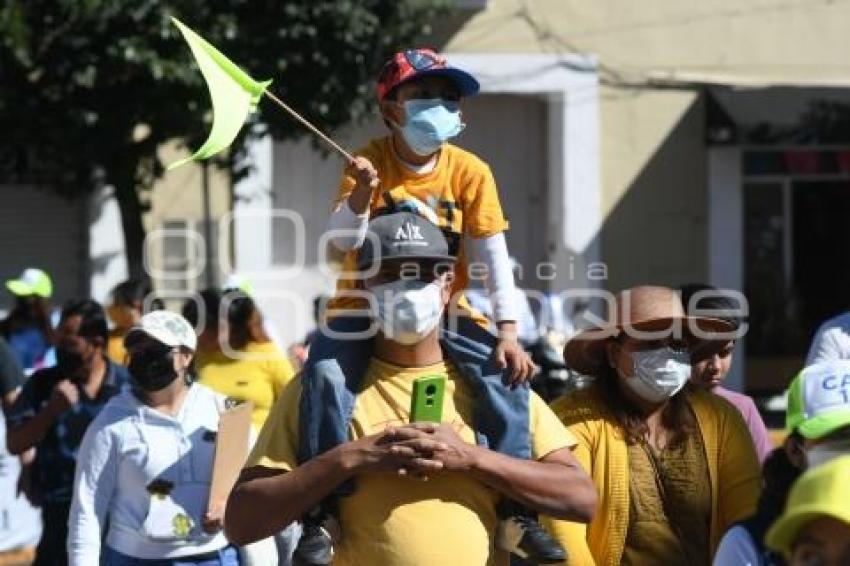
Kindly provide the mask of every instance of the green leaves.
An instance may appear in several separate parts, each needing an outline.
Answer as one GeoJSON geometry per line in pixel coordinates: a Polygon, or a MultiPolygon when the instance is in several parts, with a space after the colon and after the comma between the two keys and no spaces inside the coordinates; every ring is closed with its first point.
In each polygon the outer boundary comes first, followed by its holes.
{"type": "MultiPolygon", "coordinates": [[[[374,105],[374,79],[384,61],[396,50],[412,45],[423,29],[446,10],[447,0],[5,0],[0,8],[0,158],[0,183],[36,178],[66,194],[92,190],[92,171],[104,171],[105,182],[124,187],[130,178],[141,192],[164,172],[155,149],[164,142],[179,139],[195,148],[207,135],[210,98],[203,80],[177,30],[168,23],[171,16],[180,18],[255,77],[273,78],[275,91],[322,128],[330,130],[367,117],[374,105]],[[132,139],[135,127],[144,122],[150,134],[142,141],[132,139]]],[[[305,134],[276,110],[260,105],[263,128],[279,139],[305,134]]],[[[242,151],[245,135],[239,135],[227,164],[232,164],[242,151]]],[[[125,215],[138,208],[131,203],[120,208],[125,215]]],[[[124,217],[126,235],[129,220],[124,217]]]]}
{"type": "MultiPolygon", "coordinates": [[[[147,123],[157,144],[170,139],[196,140],[208,126],[202,109],[209,107],[208,92],[177,32],[167,21],[171,15],[181,18],[255,77],[274,77],[276,88],[294,106],[328,130],[363,118],[372,107],[374,76],[392,51],[412,44],[421,28],[439,14],[446,1],[396,0],[328,1],[228,0],[7,0],[0,10],[0,108],[15,109],[0,116],[0,127],[4,132],[0,144],[66,147],[68,163],[88,163],[93,168],[112,158],[138,122],[147,123]]],[[[304,133],[275,112],[265,117],[272,135],[282,138],[304,133]]],[[[89,185],[87,175],[80,189],[89,185]]]]}

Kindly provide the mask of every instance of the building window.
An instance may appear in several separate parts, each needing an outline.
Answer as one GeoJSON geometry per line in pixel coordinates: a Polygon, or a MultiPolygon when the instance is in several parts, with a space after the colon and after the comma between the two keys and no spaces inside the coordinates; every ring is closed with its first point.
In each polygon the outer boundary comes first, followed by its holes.
{"type": "Polygon", "coordinates": [[[163,220],[162,227],[163,232],[161,240],[162,265],[159,270],[161,275],[159,287],[167,292],[188,292],[196,289],[196,277],[192,277],[197,271],[197,252],[195,242],[198,234],[193,230],[189,228],[189,221],[181,219],[163,220]]]}

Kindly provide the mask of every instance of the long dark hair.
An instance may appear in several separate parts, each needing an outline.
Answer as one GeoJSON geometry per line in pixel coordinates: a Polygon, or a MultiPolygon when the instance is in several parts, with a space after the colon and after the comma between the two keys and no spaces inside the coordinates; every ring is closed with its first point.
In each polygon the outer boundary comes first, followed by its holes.
{"type": "MultiPolygon", "coordinates": [[[[760,498],[757,510],[757,514],[764,517],[769,524],[779,517],[783,512],[790,491],[794,483],[803,472],[791,462],[784,447],[780,446],[771,451],[763,463],[764,488],[760,498]]],[[[799,432],[795,431],[790,435],[794,442],[803,443],[799,432]]]]}
{"type": "Polygon", "coordinates": [[[188,299],[183,305],[181,311],[182,316],[199,332],[211,328],[217,328],[218,322],[220,305],[222,297],[222,293],[215,289],[210,288],[201,291],[198,296],[199,300],[192,298],[188,299]],[[199,322],[204,321],[203,328],[198,328],[199,322]]]}
{"type": "MultiPolygon", "coordinates": [[[[645,441],[649,432],[645,415],[624,396],[621,389],[620,379],[616,370],[607,362],[595,373],[595,385],[606,402],[613,417],[622,429],[627,444],[639,444],[645,441]]],[[[661,423],[669,433],[668,442],[668,447],[677,447],[684,443],[690,434],[696,431],[696,422],[687,400],[688,388],[684,387],[671,398],[661,414],[661,423]]]]}
{"type": "Polygon", "coordinates": [[[222,300],[227,299],[226,320],[228,327],[229,344],[231,348],[238,350],[242,349],[250,342],[264,342],[269,340],[262,327],[255,324],[254,316],[259,310],[254,300],[250,296],[239,290],[231,289],[225,291],[222,300]]]}

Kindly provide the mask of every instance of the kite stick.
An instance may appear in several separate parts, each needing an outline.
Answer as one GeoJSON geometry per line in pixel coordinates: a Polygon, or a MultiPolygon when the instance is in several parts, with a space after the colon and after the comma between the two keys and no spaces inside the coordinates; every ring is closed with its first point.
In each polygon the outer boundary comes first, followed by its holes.
{"type": "Polygon", "coordinates": [[[354,157],[348,152],[312,124],[293,109],[268,90],[266,90],[265,94],[286,111],[342,155],[349,161],[353,161],[354,157]]]}

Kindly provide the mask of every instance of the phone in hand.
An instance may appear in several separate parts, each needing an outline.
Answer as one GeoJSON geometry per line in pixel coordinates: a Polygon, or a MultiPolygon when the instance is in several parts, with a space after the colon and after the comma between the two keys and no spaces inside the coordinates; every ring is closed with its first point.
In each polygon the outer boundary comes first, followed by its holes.
{"type": "Polygon", "coordinates": [[[442,419],[443,402],[446,379],[446,375],[432,375],[418,378],[414,380],[411,401],[410,418],[411,422],[431,422],[440,423],[442,419]]]}

